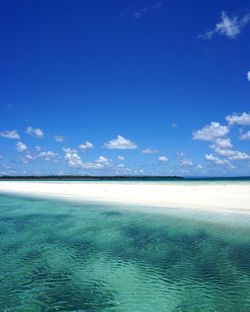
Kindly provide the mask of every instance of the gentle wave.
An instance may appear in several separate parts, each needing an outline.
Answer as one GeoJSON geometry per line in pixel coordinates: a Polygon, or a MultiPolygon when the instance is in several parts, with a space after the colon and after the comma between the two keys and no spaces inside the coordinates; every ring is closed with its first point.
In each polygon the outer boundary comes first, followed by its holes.
{"type": "Polygon", "coordinates": [[[217,216],[207,212],[183,211],[170,209],[168,213],[156,214],[118,209],[111,205],[79,204],[59,201],[0,196],[0,283],[0,311],[143,311],[161,311],[182,312],[197,311],[208,312],[217,311],[224,312],[250,311],[250,220],[243,216],[217,216]]]}

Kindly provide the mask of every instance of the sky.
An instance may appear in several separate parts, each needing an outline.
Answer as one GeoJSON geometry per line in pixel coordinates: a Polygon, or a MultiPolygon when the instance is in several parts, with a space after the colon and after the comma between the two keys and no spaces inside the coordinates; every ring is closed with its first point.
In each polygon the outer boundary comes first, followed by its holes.
{"type": "Polygon", "coordinates": [[[173,175],[194,177],[213,176],[250,176],[250,1],[145,1],[110,1],[55,0],[31,1],[8,0],[0,3],[0,175],[86,174],[91,175],[173,175]]]}

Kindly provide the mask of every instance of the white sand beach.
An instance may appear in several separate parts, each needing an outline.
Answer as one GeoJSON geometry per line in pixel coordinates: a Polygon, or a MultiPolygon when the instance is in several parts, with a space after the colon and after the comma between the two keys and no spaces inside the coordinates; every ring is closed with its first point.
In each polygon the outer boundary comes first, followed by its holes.
{"type": "Polygon", "coordinates": [[[208,183],[177,182],[159,183],[115,182],[52,182],[17,181],[0,181],[0,193],[17,194],[29,196],[35,196],[61,198],[70,200],[85,201],[95,201],[152,206],[171,208],[194,208],[210,210],[218,210],[240,212],[250,212],[250,183],[227,183],[222,182],[208,183]]]}

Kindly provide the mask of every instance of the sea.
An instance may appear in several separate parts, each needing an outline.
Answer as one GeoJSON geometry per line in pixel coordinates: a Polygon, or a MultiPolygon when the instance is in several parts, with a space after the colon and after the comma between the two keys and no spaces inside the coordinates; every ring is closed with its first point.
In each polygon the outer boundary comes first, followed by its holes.
{"type": "Polygon", "coordinates": [[[0,311],[8,312],[77,311],[86,311],[97,312],[101,311],[142,312],[250,312],[250,214],[217,212],[194,209],[186,209],[146,207],[89,202],[74,202],[52,199],[0,194],[0,311]]]}

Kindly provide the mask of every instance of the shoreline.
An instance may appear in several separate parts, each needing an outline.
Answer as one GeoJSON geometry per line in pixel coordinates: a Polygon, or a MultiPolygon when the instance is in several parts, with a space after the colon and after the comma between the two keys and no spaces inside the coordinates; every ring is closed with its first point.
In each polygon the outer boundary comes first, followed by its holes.
{"type": "Polygon", "coordinates": [[[119,204],[128,204],[163,208],[187,208],[229,212],[250,213],[250,183],[209,183],[175,183],[167,182],[166,184],[160,183],[143,183],[131,182],[125,183],[85,182],[74,182],[70,181],[66,182],[39,182],[30,181],[26,182],[8,181],[0,181],[0,194],[11,194],[41,197],[60,198],[65,200],[78,201],[107,202],[119,204]]]}

